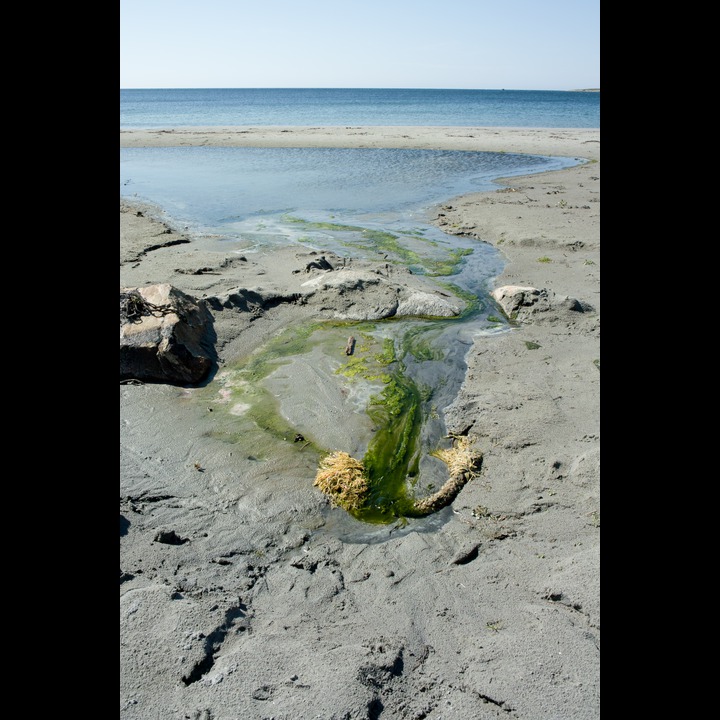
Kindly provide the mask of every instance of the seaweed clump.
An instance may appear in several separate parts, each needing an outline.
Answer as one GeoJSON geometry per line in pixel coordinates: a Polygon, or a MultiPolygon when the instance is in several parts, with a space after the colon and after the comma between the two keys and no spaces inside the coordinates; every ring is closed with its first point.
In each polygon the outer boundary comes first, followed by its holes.
{"type": "Polygon", "coordinates": [[[329,497],[332,504],[349,511],[359,509],[364,505],[369,488],[363,463],[342,451],[337,451],[330,454],[321,460],[314,484],[318,488],[329,497]]]}
{"type": "MultiPolygon", "coordinates": [[[[468,481],[478,476],[482,462],[482,453],[473,451],[468,438],[457,438],[453,448],[436,450],[431,454],[444,462],[448,467],[450,476],[439,491],[425,498],[408,502],[396,501],[397,508],[404,505],[404,512],[393,512],[392,517],[424,517],[445,507],[451,503],[468,481]]],[[[373,509],[368,507],[369,484],[365,467],[362,462],[341,451],[335,451],[321,460],[314,484],[318,488],[329,497],[332,504],[351,512],[357,517],[359,512],[373,509]]]]}
{"type": "Polygon", "coordinates": [[[475,452],[471,449],[469,438],[463,437],[457,439],[456,444],[451,448],[437,450],[431,454],[443,461],[448,467],[450,476],[439,491],[421,500],[417,500],[413,506],[413,511],[416,516],[426,516],[450,504],[460,492],[467,482],[478,476],[482,461],[482,453],[475,452]]]}
{"type": "Polygon", "coordinates": [[[456,477],[462,474],[466,474],[470,478],[474,477],[478,474],[477,470],[482,454],[473,451],[470,446],[470,440],[466,437],[460,437],[452,448],[444,449],[440,449],[435,451],[431,454],[444,462],[448,466],[449,472],[451,477],[456,477]]]}

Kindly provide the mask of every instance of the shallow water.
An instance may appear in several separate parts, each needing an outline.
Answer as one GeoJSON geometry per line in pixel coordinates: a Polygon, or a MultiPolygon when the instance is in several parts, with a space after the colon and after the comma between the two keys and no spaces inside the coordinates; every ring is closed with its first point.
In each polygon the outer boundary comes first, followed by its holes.
{"type": "MultiPolygon", "coordinates": [[[[476,338],[508,330],[488,295],[492,279],[503,270],[502,256],[492,247],[476,240],[447,234],[427,224],[424,213],[428,207],[464,193],[494,189],[494,178],[559,169],[577,164],[580,160],[496,153],[420,150],[208,148],[121,149],[121,196],[135,197],[162,207],[173,224],[184,226],[196,234],[210,235],[227,250],[292,244],[377,260],[383,257],[409,265],[415,273],[453,272],[440,278],[449,290],[474,299],[474,309],[460,319],[442,320],[405,319],[363,324],[364,331],[379,342],[391,338],[404,375],[420,390],[421,423],[418,452],[412,454],[420,475],[414,479],[418,497],[438,489],[448,477],[443,464],[429,454],[439,447],[448,447],[442,411],[453,401],[465,376],[465,355],[476,338]]],[[[320,452],[338,449],[360,454],[367,451],[378,429],[365,417],[346,418],[358,411],[358,399],[369,398],[378,386],[357,378],[352,383],[334,372],[337,362],[324,362],[311,354],[356,331],[318,330],[311,343],[296,342],[273,367],[265,364],[259,382],[249,382],[242,368],[223,372],[208,389],[227,411],[227,428],[238,427],[235,443],[251,442],[265,452],[273,452],[273,437],[289,437],[297,430],[320,452]],[[286,363],[301,369],[308,382],[315,382],[322,404],[303,408],[288,382],[286,363]],[[259,426],[267,436],[263,443],[256,432],[259,426]],[[337,447],[345,438],[349,447],[337,447]]],[[[387,536],[394,510],[368,516],[376,525],[348,517],[338,521],[338,511],[329,512],[330,523],[344,539],[387,536]]],[[[434,527],[448,513],[439,513],[437,518],[409,521],[414,529],[434,527]]]]}
{"type": "Polygon", "coordinates": [[[294,213],[312,219],[334,215],[349,220],[369,213],[408,218],[421,208],[464,193],[491,190],[496,178],[565,168],[577,164],[577,160],[517,154],[405,149],[263,148],[121,148],[120,153],[120,195],[146,198],[162,206],[178,221],[213,232],[225,232],[231,237],[247,228],[236,228],[235,224],[262,217],[294,213]]]}

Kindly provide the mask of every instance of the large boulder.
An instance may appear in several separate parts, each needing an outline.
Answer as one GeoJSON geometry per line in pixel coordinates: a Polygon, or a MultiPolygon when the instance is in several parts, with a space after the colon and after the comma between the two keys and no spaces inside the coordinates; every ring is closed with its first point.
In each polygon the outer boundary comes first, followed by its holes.
{"type": "Polygon", "coordinates": [[[213,322],[211,314],[204,300],[197,300],[167,283],[141,287],[120,289],[120,380],[132,379],[155,381],[177,384],[191,384],[199,382],[206,376],[214,362],[213,322]]]}

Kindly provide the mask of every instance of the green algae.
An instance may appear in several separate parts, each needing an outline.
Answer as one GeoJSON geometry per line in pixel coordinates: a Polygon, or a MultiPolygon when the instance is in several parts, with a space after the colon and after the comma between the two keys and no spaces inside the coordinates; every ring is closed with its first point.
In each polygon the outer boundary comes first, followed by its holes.
{"type": "Polygon", "coordinates": [[[374,355],[375,360],[381,365],[385,366],[389,365],[397,360],[393,338],[384,338],[382,345],[382,350],[374,355]]]}
{"type": "Polygon", "coordinates": [[[358,377],[368,381],[374,381],[389,382],[391,378],[384,370],[385,367],[395,361],[394,343],[391,338],[386,338],[380,343],[370,335],[366,333],[361,335],[361,342],[356,342],[354,355],[338,368],[335,373],[346,377],[352,380],[358,377]]]}
{"type": "Polygon", "coordinates": [[[402,353],[403,357],[407,355],[411,355],[418,361],[442,360],[444,353],[441,348],[433,347],[430,342],[431,338],[431,334],[425,325],[419,325],[409,329],[404,334],[401,341],[402,353]]]}
{"type": "MultiPolygon", "coordinates": [[[[447,276],[456,274],[464,257],[473,253],[471,248],[461,248],[448,251],[444,258],[438,259],[426,257],[415,251],[403,246],[401,237],[412,237],[415,242],[420,241],[437,248],[437,243],[422,237],[417,229],[401,234],[350,225],[343,225],[329,222],[311,221],[287,215],[282,218],[285,222],[300,226],[304,229],[342,233],[341,242],[348,247],[354,247],[365,251],[371,250],[393,263],[406,265],[413,271],[430,276],[447,276]]],[[[304,242],[309,240],[308,236],[303,236],[304,242]]]]}
{"type": "MultiPolygon", "coordinates": [[[[374,523],[390,523],[411,512],[412,500],[408,493],[407,478],[417,476],[419,463],[418,443],[422,417],[421,404],[425,395],[404,372],[404,366],[398,359],[393,338],[372,335],[370,331],[374,326],[365,323],[366,332],[359,332],[355,323],[354,331],[359,336],[354,355],[348,358],[336,372],[352,381],[362,380],[381,383],[382,389],[369,397],[367,412],[376,429],[363,459],[369,482],[369,490],[364,507],[349,512],[359,520],[374,523]]],[[[226,391],[229,415],[232,407],[243,404],[242,417],[230,418],[212,434],[227,442],[242,442],[248,430],[233,432],[231,423],[252,424],[267,440],[254,440],[253,449],[255,454],[271,454],[273,444],[280,440],[298,449],[309,447],[320,455],[327,451],[310,441],[296,442],[297,432],[282,416],[277,399],[260,382],[296,355],[307,353],[320,342],[330,352],[336,352],[341,330],[346,331],[349,324],[341,322],[309,323],[287,329],[271,340],[260,350],[223,373],[221,380],[226,391]]]]}
{"type": "Polygon", "coordinates": [[[369,492],[364,506],[352,512],[353,516],[362,521],[373,523],[390,523],[411,513],[413,499],[409,493],[407,479],[418,476],[419,466],[418,444],[422,418],[420,393],[415,383],[402,373],[402,367],[398,367],[381,393],[371,398],[368,414],[378,427],[363,459],[369,484],[369,492]]]}
{"type": "Polygon", "coordinates": [[[477,295],[454,284],[450,283],[441,283],[442,286],[459,298],[464,301],[465,307],[459,316],[450,319],[453,321],[464,320],[480,311],[484,308],[484,304],[477,295]]]}
{"type": "Polygon", "coordinates": [[[322,325],[318,323],[311,323],[287,328],[277,336],[267,343],[262,352],[250,356],[241,371],[247,380],[256,382],[264,378],[273,371],[282,360],[307,351],[309,339],[322,325]]]}
{"type": "MultiPolygon", "coordinates": [[[[418,322],[409,326],[405,324],[398,342],[382,335],[382,328],[403,321],[397,318],[376,322],[323,321],[288,328],[235,368],[231,390],[232,399],[244,405],[243,416],[269,439],[258,443],[258,447],[267,447],[270,455],[272,442],[282,440],[298,449],[309,447],[321,456],[328,451],[309,441],[298,443],[296,430],[282,417],[277,399],[260,382],[282,365],[320,345],[325,353],[341,355],[345,340],[339,345],[340,329],[356,337],[354,353],[334,372],[351,382],[380,383],[381,389],[369,398],[366,411],[375,428],[362,461],[367,475],[369,491],[362,507],[346,511],[361,522],[387,524],[418,516],[413,492],[418,480],[421,454],[420,437],[424,416],[437,418],[438,410],[429,406],[435,389],[429,385],[418,385],[407,373],[404,358],[411,357],[417,362],[442,361],[445,350],[433,345],[433,340],[447,324],[477,313],[484,305],[476,295],[450,283],[442,283],[446,290],[465,301],[465,310],[456,318],[415,318],[418,322]]],[[[420,231],[409,231],[403,235],[328,222],[312,222],[287,216],[285,220],[310,231],[325,230],[340,234],[337,238],[344,244],[387,255],[386,262],[404,263],[416,272],[439,276],[455,274],[471,249],[450,249],[442,259],[424,257],[402,245],[402,238],[418,240],[434,247],[439,244],[418,236],[420,231]]],[[[232,442],[235,436],[228,431],[225,438],[232,442]]],[[[246,439],[238,432],[237,443],[246,439]]]]}
{"type": "MultiPolygon", "coordinates": [[[[323,326],[319,323],[311,323],[287,328],[266,344],[261,350],[240,361],[232,368],[222,373],[219,382],[222,386],[220,391],[228,408],[228,413],[233,415],[233,409],[241,405],[243,410],[235,419],[235,424],[247,420],[269,437],[269,452],[273,443],[280,440],[294,445],[299,449],[310,448],[319,453],[323,450],[310,440],[303,440],[298,446],[296,430],[280,413],[278,400],[262,384],[262,380],[283,365],[289,363],[293,357],[307,352],[317,330],[323,326]]],[[[214,436],[226,442],[241,442],[245,433],[218,429],[214,436]]]]}
{"type": "Polygon", "coordinates": [[[420,452],[420,433],[426,408],[434,390],[428,385],[418,385],[407,373],[403,360],[408,354],[417,360],[442,359],[442,350],[432,348],[431,338],[440,321],[413,325],[404,331],[399,346],[392,338],[382,335],[382,328],[388,321],[357,323],[327,321],[310,323],[286,329],[253,354],[223,373],[222,379],[229,394],[228,403],[243,404],[242,417],[228,418],[223,427],[217,427],[213,434],[228,442],[245,442],[252,433],[253,455],[270,457],[278,440],[297,451],[308,448],[322,458],[328,451],[310,440],[297,441],[297,431],[283,417],[277,400],[263,385],[261,381],[295,356],[307,353],[319,344],[326,353],[341,353],[341,339],[349,329],[357,339],[354,353],[334,372],[352,382],[363,381],[380,384],[380,389],[369,397],[366,413],[374,425],[374,431],[362,460],[368,483],[368,492],[362,507],[346,509],[355,519],[372,524],[389,524],[417,516],[413,494],[419,476],[420,452]],[[232,430],[232,422],[241,424],[236,433],[232,430]]]}
{"type": "Polygon", "coordinates": [[[449,251],[447,259],[441,260],[425,260],[425,265],[428,270],[428,275],[433,276],[447,276],[456,274],[463,258],[475,252],[469,248],[461,248],[449,251]]]}
{"type": "MultiPolygon", "coordinates": [[[[419,469],[419,435],[422,423],[422,404],[429,396],[429,387],[420,388],[405,373],[405,367],[397,353],[394,340],[388,337],[375,337],[369,332],[359,333],[355,354],[334,372],[351,380],[380,381],[383,385],[380,391],[370,396],[366,410],[376,429],[362,460],[364,465],[369,489],[362,507],[347,511],[358,519],[370,523],[390,523],[412,512],[413,500],[409,493],[408,482],[417,477],[419,469]]],[[[422,330],[413,328],[414,336],[422,330]]]]}
{"type": "Polygon", "coordinates": [[[401,256],[404,251],[397,241],[399,236],[390,232],[370,229],[359,226],[335,224],[330,222],[310,221],[287,215],[282,218],[287,223],[302,226],[303,229],[312,230],[328,231],[342,233],[346,236],[342,243],[348,246],[357,247],[365,250],[372,249],[379,253],[392,253],[401,256]],[[367,242],[352,241],[348,236],[358,235],[367,242]]]}

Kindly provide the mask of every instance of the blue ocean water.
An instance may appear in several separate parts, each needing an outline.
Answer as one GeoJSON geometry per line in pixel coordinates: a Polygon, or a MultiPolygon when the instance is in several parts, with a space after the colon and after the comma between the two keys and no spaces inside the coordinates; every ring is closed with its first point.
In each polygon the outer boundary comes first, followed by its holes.
{"type": "Polygon", "coordinates": [[[358,125],[383,126],[448,126],[570,128],[600,128],[600,92],[555,91],[420,89],[120,89],[120,129],[189,127],[193,126],[349,126],[358,125]]]}

